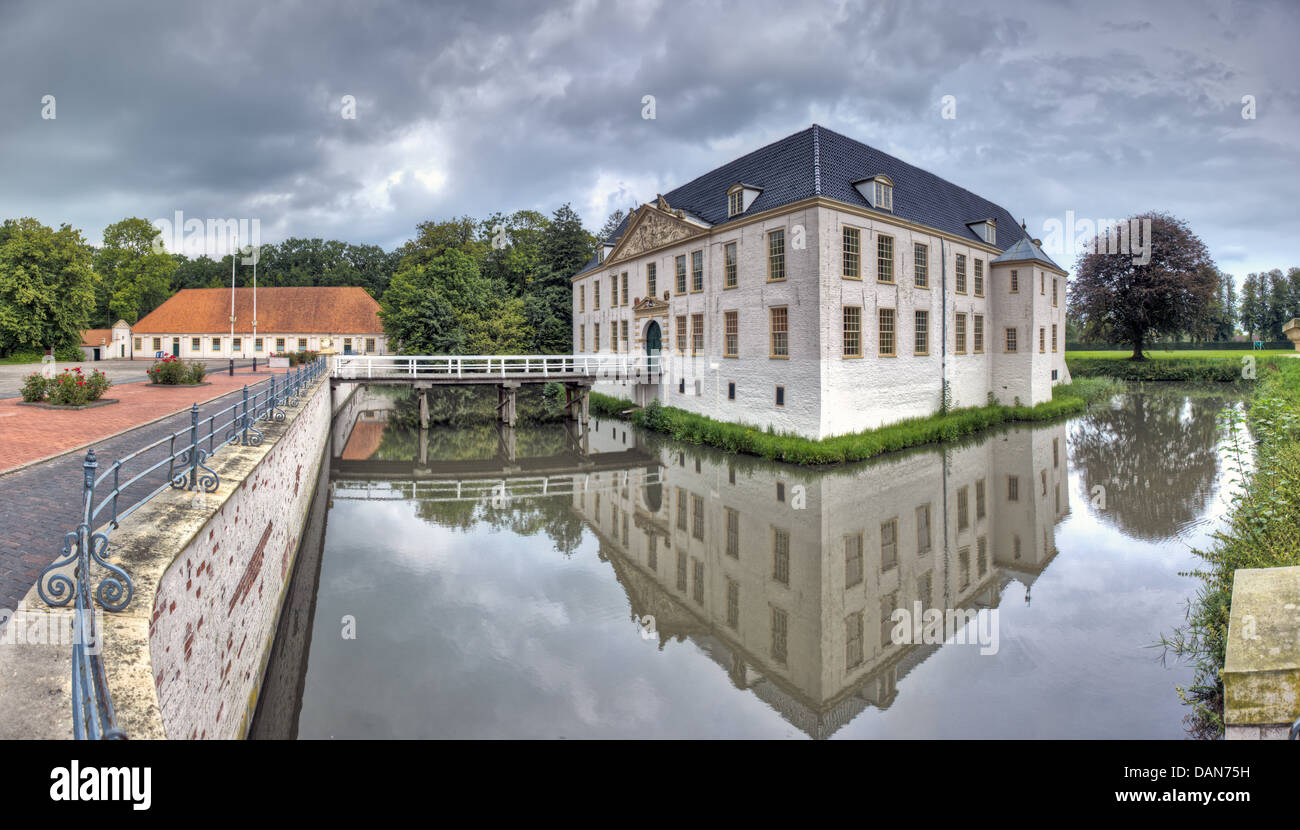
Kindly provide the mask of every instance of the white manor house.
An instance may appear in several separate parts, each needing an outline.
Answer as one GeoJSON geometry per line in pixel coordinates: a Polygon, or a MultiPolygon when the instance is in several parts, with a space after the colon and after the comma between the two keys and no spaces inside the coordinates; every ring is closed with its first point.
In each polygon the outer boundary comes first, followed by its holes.
{"type": "Polygon", "coordinates": [[[662,373],[653,384],[636,379],[599,382],[594,390],[647,404],[652,400],[723,420],[824,438],[937,412],[947,394],[951,407],[981,406],[990,400],[1030,405],[1051,399],[1053,385],[1070,381],[1064,358],[1066,272],[1049,258],[1005,209],[947,181],[838,133],[815,125],[724,165],[634,210],[573,281],[575,353],[660,354],[662,373]]]}

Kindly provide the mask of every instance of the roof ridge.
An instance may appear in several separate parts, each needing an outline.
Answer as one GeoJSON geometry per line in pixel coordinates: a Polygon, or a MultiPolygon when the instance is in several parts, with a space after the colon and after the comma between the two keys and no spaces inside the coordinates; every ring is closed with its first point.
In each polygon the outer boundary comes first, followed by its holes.
{"type": "Polygon", "coordinates": [[[821,184],[820,161],[819,125],[815,123],[812,126],[813,150],[814,192],[818,196],[822,195],[821,184]]]}

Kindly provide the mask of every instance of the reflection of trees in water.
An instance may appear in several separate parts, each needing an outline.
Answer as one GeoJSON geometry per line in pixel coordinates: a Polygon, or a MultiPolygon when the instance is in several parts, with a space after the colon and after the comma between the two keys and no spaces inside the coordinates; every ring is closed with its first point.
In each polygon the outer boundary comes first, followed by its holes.
{"type": "Polygon", "coordinates": [[[558,551],[568,556],[576,552],[583,533],[582,518],[571,508],[572,500],[568,495],[544,498],[533,498],[497,507],[485,502],[453,502],[419,501],[416,508],[417,514],[423,520],[442,526],[467,531],[482,523],[495,530],[511,532],[525,537],[543,534],[551,539],[558,551]]]}
{"type": "Polygon", "coordinates": [[[1172,537],[1204,511],[1218,466],[1217,445],[1219,430],[1216,415],[1227,402],[1220,398],[1188,396],[1171,391],[1134,393],[1122,397],[1118,407],[1096,407],[1073,423],[1071,464],[1081,471],[1081,495],[1090,505],[1095,486],[1105,487],[1105,509],[1096,510],[1102,520],[1139,539],[1158,540],[1172,537]]]}
{"type": "MultiPolygon", "coordinates": [[[[461,427],[497,423],[498,390],[494,385],[438,387],[428,390],[430,423],[431,427],[461,427]]],[[[522,426],[560,421],[564,419],[563,392],[558,384],[546,385],[524,385],[519,388],[517,400],[517,423],[522,426]],[[555,390],[545,391],[554,385],[555,390]]],[[[419,428],[419,398],[416,390],[404,389],[397,402],[397,409],[389,415],[390,421],[411,428],[419,428]]]]}
{"type": "MultiPolygon", "coordinates": [[[[457,461],[490,459],[497,456],[500,446],[498,426],[490,423],[459,427],[431,428],[428,432],[428,459],[440,461],[457,461]]],[[[547,424],[516,428],[516,455],[521,458],[554,456],[564,453],[568,448],[568,437],[563,424],[547,424]]],[[[409,461],[419,459],[420,432],[418,424],[412,428],[390,421],[385,427],[379,448],[371,457],[376,460],[409,461]]]]}

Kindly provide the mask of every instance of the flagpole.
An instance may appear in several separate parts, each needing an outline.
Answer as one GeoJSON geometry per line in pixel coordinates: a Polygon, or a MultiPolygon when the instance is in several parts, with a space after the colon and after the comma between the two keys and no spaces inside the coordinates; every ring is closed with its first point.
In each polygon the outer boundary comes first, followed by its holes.
{"type": "Polygon", "coordinates": [[[235,296],[236,262],[238,253],[238,249],[234,248],[231,253],[232,259],[232,285],[230,322],[231,326],[231,355],[233,359],[233,347],[235,316],[235,296]]]}
{"type": "Polygon", "coordinates": [[[254,359],[256,359],[257,315],[257,278],[256,274],[257,262],[260,257],[260,249],[253,249],[253,317],[252,321],[253,331],[254,359]]]}

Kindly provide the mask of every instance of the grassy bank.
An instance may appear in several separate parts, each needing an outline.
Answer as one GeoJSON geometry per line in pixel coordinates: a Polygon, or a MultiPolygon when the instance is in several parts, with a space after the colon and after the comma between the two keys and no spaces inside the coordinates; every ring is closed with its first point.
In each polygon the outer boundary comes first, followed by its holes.
{"type": "Polygon", "coordinates": [[[1207,356],[1167,358],[1141,361],[1122,360],[1106,357],[1077,357],[1067,354],[1066,361],[1072,377],[1077,380],[1083,378],[1108,377],[1126,381],[1161,381],[1192,382],[1197,381],[1234,382],[1246,379],[1243,374],[1251,365],[1243,362],[1242,357],[1254,357],[1253,369],[1257,376],[1268,367],[1275,367],[1282,363],[1300,361],[1281,357],[1259,357],[1263,353],[1243,352],[1224,358],[1216,358],[1207,356]]]}
{"type": "Polygon", "coordinates": [[[1106,398],[1122,390],[1121,384],[1098,377],[1055,388],[1053,399],[1034,406],[1007,406],[995,404],[953,410],[943,414],[910,419],[871,430],[819,440],[765,430],[746,424],[720,421],[673,407],[661,407],[657,402],[644,409],[636,409],[631,401],[592,393],[591,412],[606,417],[622,417],[624,411],[632,409],[631,420],[641,427],[666,434],[677,440],[715,447],[729,452],[750,454],[771,460],[806,465],[862,461],[888,452],[929,444],[953,441],[1007,422],[1048,420],[1082,411],[1093,400],[1106,398]]]}
{"type": "MultiPolygon", "coordinates": [[[[1223,686],[1220,672],[1224,663],[1234,572],[1241,568],[1263,568],[1300,565],[1300,413],[1300,360],[1283,360],[1262,370],[1245,418],[1255,441],[1254,471],[1235,503],[1226,530],[1216,534],[1216,544],[1209,550],[1196,552],[1206,566],[1191,572],[1204,583],[1190,606],[1186,626],[1165,639],[1165,645],[1175,653],[1191,661],[1196,668],[1194,686],[1178,691],[1192,708],[1193,733],[1199,737],[1215,738],[1223,733],[1223,686]]],[[[1225,412],[1231,436],[1230,465],[1236,479],[1243,479],[1250,444],[1238,417],[1225,412]]]]}
{"type": "MultiPolygon", "coordinates": [[[[1151,360],[1204,359],[1228,359],[1240,361],[1241,356],[1253,355],[1257,358],[1270,357],[1282,354],[1298,354],[1294,349],[1267,349],[1263,350],[1241,349],[1207,349],[1205,350],[1145,350],[1144,355],[1151,360]]],[[[1066,360],[1081,359],[1130,360],[1132,350],[1070,350],[1066,352],[1066,360]]]]}

